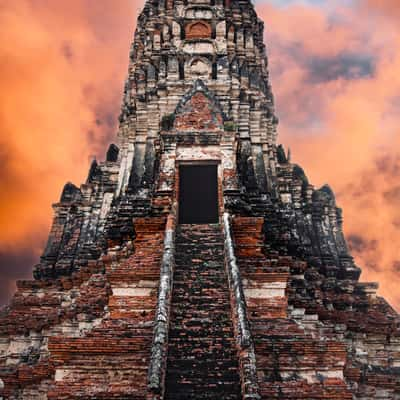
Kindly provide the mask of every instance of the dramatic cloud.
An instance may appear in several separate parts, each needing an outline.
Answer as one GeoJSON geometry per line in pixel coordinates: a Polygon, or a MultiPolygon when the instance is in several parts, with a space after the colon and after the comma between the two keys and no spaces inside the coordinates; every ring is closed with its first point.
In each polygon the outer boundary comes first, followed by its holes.
{"type": "Polygon", "coordinates": [[[400,29],[398,23],[398,1],[360,1],[298,3],[277,7],[261,2],[258,7],[266,24],[272,82],[276,100],[277,112],[281,120],[280,133],[280,142],[291,148],[294,161],[303,166],[311,181],[318,186],[328,182],[336,192],[339,205],[344,208],[344,225],[350,247],[358,265],[363,269],[362,280],[380,281],[381,286],[380,293],[399,309],[400,293],[397,286],[399,275],[400,212],[398,206],[400,199],[400,95],[400,29]]]}
{"type": "Polygon", "coordinates": [[[310,83],[315,84],[333,81],[341,79],[348,80],[358,79],[372,76],[374,69],[372,58],[369,56],[364,56],[357,54],[348,54],[344,53],[334,57],[316,57],[309,60],[306,66],[308,70],[308,78],[310,83]]]}
{"type": "Polygon", "coordinates": [[[2,278],[0,281],[0,304],[3,304],[7,302],[15,290],[14,282],[22,277],[27,275],[27,269],[36,263],[41,252],[41,248],[19,248],[15,250],[5,247],[0,253],[0,265],[5,268],[1,272],[2,278]]]}
{"type": "Polygon", "coordinates": [[[0,164],[0,266],[2,303],[13,286],[15,279],[29,277],[32,265],[37,262],[47,236],[52,215],[51,204],[57,201],[65,182],[71,180],[78,184],[85,180],[90,158],[94,156],[102,157],[106,146],[115,136],[122,89],[127,67],[130,42],[134,31],[138,6],[131,0],[91,2],[85,1],[20,0],[15,2],[0,2],[0,92],[0,164]]]}
{"type": "MultiPolygon", "coordinates": [[[[281,124],[279,128],[279,141],[292,149],[293,160],[303,166],[311,181],[318,187],[328,182],[337,194],[338,203],[344,210],[344,223],[350,246],[359,266],[363,268],[362,280],[375,280],[381,283],[380,291],[394,306],[400,307],[400,295],[396,283],[399,277],[400,212],[398,205],[400,193],[400,28],[398,21],[400,14],[397,0],[307,1],[265,0],[256,2],[258,12],[265,23],[272,83],[281,124]]],[[[108,0],[93,2],[85,0],[20,0],[16,2],[0,2],[0,90],[0,163],[0,257],[2,302],[12,289],[13,280],[30,276],[31,266],[37,261],[47,235],[52,214],[50,204],[57,201],[64,182],[71,181],[77,184],[85,180],[91,156],[102,158],[107,144],[112,141],[116,133],[118,113],[127,66],[130,42],[134,31],[136,16],[143,1],[125,0],[108,0]]]]}

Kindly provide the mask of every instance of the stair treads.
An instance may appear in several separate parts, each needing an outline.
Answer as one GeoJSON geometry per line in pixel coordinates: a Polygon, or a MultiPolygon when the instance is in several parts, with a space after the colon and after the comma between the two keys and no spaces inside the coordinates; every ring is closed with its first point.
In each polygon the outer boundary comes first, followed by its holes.
{"type": "Polygon", "coordinates": [[[228,284],[224,266],[224,241],[220,225],[180,225],[177,230],[176,241],[175,266],[168,353],[165,400],[237,400],[241,398],[240,381],[238,370],[238,358],[234,338],[228,284]]]}

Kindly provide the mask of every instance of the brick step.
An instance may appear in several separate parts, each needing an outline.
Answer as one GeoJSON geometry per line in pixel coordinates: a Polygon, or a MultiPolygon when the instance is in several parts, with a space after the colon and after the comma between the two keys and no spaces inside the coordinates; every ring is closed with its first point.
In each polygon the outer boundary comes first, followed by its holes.
{"type": "Polygon", "coordinates": [[[176,300],[187,300],[191,304],[197,305],[197,304],[209,307],[208,309],[212,309],[214,305],[217,307],[224,304],[228,303],[227,294],[224,297],[223,294],[219,293],[218,289],[214,287],[205,287],[193,288],[186,288],[188,289],[182,288],[176,289],[177,293],[176,300]],[[214,302],[218,302],[217,304],[213,304],[214,302]],[[206,302],[209,301],[209,303],[206,302]]]}
{"type": "Polygon", "coordinates": [[[215,245],[215,250],[219,250],[224,247],[223,236],[222,236],[212,238],[208,237],[186,237],[178,239],[175,242],[179,247],[178,251],[182,251],[189,247],[199,246],[199,250],[210,249],[209,245],[211,244],[215,245]]]}
{"type": "Polygon", "coordinates": [[[199,245],[203,250],[206,245],[211,243],[216,245],[216,248],[220,248],[224,245],[222,233],[217,235],[213,235],[193,236],[188,235],[182,236],[177,238],[175,243],[180,246],[183,246],[179,250],[195,245],[199,245]]]}
{"type": "Polygon", "coordinates": [[[199,271],[203,272],[210,271],[220,271],[220,270],[224,271],[224,266],[223,262],[218,263],[214,260],[219,260],[223,259],[223,255],[213,256],[208,259],[203,258],[205,257],[192,259],[194,258],[188,256],[182,257],[175,257],[176,266],[177,264],[182,268],[181,271],[177,271],[178,274],[195,273],[199,271]]]}
{"type": "Polygon", "coordinates": [[[193,390],[193,383],[198,384],[200,388],[206,378],[209,385],[208,388],[229,387],[237,387],[237,383],[235,379],[235,373],[231,374],[224,373],[216,374],[213,378],[210,378],[208,371],[205,371],[203,375],[199,374],[199,373],[191,375],[181,375],[178,370],[175,374],[170,375],[174,378],[175,384],[180,385],[185,385],[187,383],[187,379],[191,379],[191,385],[186,385],[187,389],[184,387],[180,390],[185,391],[189,390],[193,390]]]}
{"type": "Polygon", "coordinates": [[[188,256],[182,257],[176,257],[175,259],[176,265],[180,265],[183,270],[178,272],[184,274],[187,273],[195,273],[199,271],[209,271],[216,270],[214,271],[224,270],[224,264],[222,263],[216,265],[214,260],[223,258],[223,255],[212,255],[207,259],[203,257],[194,259],[188,256]]]}
{"type": "MultiPolygon", "coordinates": [[[[170,325],[178,329],[182,326],[183,323],[188,323],[192,325],[199,325],[205,328],[208,326],[202,324],[213,323],[216,327],[223,326],[231,326],[231,321],[230,317],[225,314],[231,311],[230,310],[229,304],[217,305],[208,309],[208,313],[204,311],[200,311],[195,307],[200,307],[207,306],[206,302],[202,304],[198,303],[188,305],[185,309],[181,305],[179,309],[173,311],[171,314],[176,320],[170,325]],[[209,315],[211,314],[217,314],[215,315],[209,315]]],[[[182,301],[186,301],[183,298],[182,301]]]]}
{"type": "MultiPolygon", "coordinates": [[[[218,304],[213,306],[208,309],[208,312],[198,310],[198,307],[205,305],[206,307],[207,303],[206,302],[202,303],[198,302],[193,304],[188,304],[185,309],[182,305],[172,313],[173,316],[181,321],[182,319],[187,320],[191,320],[208,319],[213,318],[211,320],[217,323],[227,322],[229,325],[230,318],[223,314],[230,311],[229,303],[218,304]],[[221,314],[210,317],[210,312],[220,312],[221,314]]],[[[186,300],[178,297],[178,299],[184,301],[186,300]]]]}
{"type": "Polygon", "coordinates": [[[237,376],[237,364],[232,364],[232,358],[235,358],[236,352],[229,353],[221,355],[217,358],[212,358],[216,356],[212,351],[204,351],[201,347],[192,352],[184,351],[180,352],[176,351],[168,353],[170,360],[174,362],[174,369],[170,369],[169,376],[172,377],[173,371],[177,371],[182,374],[187,378],[205,379],[210,378],[210,379],[217,374],[219,376],[223,376],[227,378],[229,373],[233,376],[237,376]],[[209,357],[206,359],[203,357],[209,357]]]}
{"type": "MultiPolygon", "coordinates": [[[[217,355],[218,346],[210,347],[199,346],[185,347],[178,346],[174,349],[169,349],[169,356],[171,360],[175,360],[176,365],[181,364],[189,366],[198,366],[202,364],[202,357],[209,357],[203,362],[208,365],[212,365],[212,370],[215,372],[222,369],[222,372],[226,373],[227,369],[226,364],[232,365],[231,359],[236,355],[236,351],[227,351],[217,355]],[[185,359],[183,361],[182,359],[184,355],[185,359]]],[[[237,365],[235,363],[234,370],[237,370],[237,365]]],[[[185,372],[185,374],[189,374],[191,372],[185,372]]],[[[196,374],[200,372],[195,372],[196,374]]]]}
{"type": "Polygon", "coordinates": [[[210,249],[210,247],[206,247],[211,244],[216,246],[214,250],[219,250],[224,247],[223,237],[222,235],[219,237],[212,238],[208,237],[188,237],[177,239],[175,243],[179,246],[178,251],[182,251],[189,247],[199,246],[199,250],[210,249]]]}
{"type": "MultiPolygon", "coordinates": [[[[208,297],[208,301],[211,298],[217,300],[223,300],[228,299],[228,293],[221,290],[221,285],[225,283],[223,281],[221,278],[220,280],[214,279],[209,282],[205,282],[197,281],[194,278],[189,285],[181,283],[173,286],[175,287],[173,288],[180,292],[178,293],[179,297],[185,297],[189,300],[191,300],[191,297],[196,294],[199,295],[196,297],[201,297],[204,295],[208,297]],[[212,296],[206,295],[212,292],[212,296]]],[[[212,305],[214,301],[213,302],[208,305],[212,305]]]]}
{"type": "MultiPolygon", "coordinates": [[[[216,282],[220,284],[225,283],[224,274],[225,271],[223,265],[217,268],[219,269],[213,268],[199,268],[196,270],[186,271],[175,275],[175,281],[177,285],[182,284],[187,286],[191,286],[196,283],[201,283],[204,287],[203,282],[206,278],[208,282],[216,282]]],[[[221,293],[226,293],[227,289],[225,290],[221,290],[221,293]]],[[[185,266],[182,267],[185,268],[185,266]]]]}
{"type": "Polygon", "coordinates": [[[209,385],[207,388],[211,389],[219,386],[230,387],[238,387],[237,377],[237,373],[233,370],[229,371],[224,371],[222,370],[218,373],[214,371],[212,373],[204,367],[201,365],[195,365],[196,371],[190,374],[186,373],[182,375],[182,370],[179,370],[178,367],[183,368],[187,368],[185,364],[179,364],[176,369],[171,372],[171,377],[175,384],[183,385],[182,389],[190,390],[196,390],[193,384],[194,383],[198,384],[198,389],[200,389],[202,384],[206,381],[209,385]],[[205,368],[204,371],[198,370],[201,368],[205,368]],[[188,379],[190,379],[190,383],[189,385],[188,379]]]}
{"type": "Polygon", "coordinates": [[[186,329],[191,326],[194,327],[198,327],[202,329],[206,329],[209,328],[209,324],[218,328],[226,328],[224,327],[230,328],[229,319],[225,317],[221,316],[220,318],[225,318],[223,319],[206,319],[204,316],[200,315],[194,317],[191,315],[187,317],[178,314],[178,315],[174,314],[176,322],[172,326],[174,330],[186,329]]]}
{"type": "Polygon", "coordinates": [[[227,395],[224,393],[225,389],[224,388],[221,395],[221,392],[209,393],[202,393],[201,391],[197,392],[175,392],[172,398],[170,399],[177,400],[189,400],[187,399],[196,400],[234,400],[238,398],[237,395],[227,395]]]}
{"type": "MultiPolygon", "coordinates": [[[[194,289],[200,290],[204,289],[204,283],[196,277],[191,283],[190,285],[181,281],[175,282],[174,283],[174,287],[175,289],[180,291],[191,290],[196,290],[194,289]]],[[[207,289],[219,289],[219,291],[222,283],[223,283],[221,278],[217,278],[216,277],[209,279],[207,283],[207,289]]],[[[227,297],[229,293],[223,292],[221,292],[220,297],[227,297]]]]}
{"type": "Polygon", "coordinates": [[[199,234],[191,233],[187,232],[178,234],[176,238],[176,243],[180,243],[187,244],[192,242],[190,241],[196,241],[200,243],[213,242],[219,243],[219,244],[223,243],[222,239],[223,235],[221,231],[215,232],[211,232],[199,234]]]}
{"type": "Polygon", "coordinates": [[[238,398],[237,395],[230,395],[226,394],[226,388],[224,387],[220,388],[218,387],[211,392],[209,391],[205,393],[200,390],[198,391],[185,391],[183,388],[179,391],[175,391],[173,397],[170,399],[179,400],[189,400],[187,399],[194,400],[233,400],[238,398]]]}
{"type": "Polygon", "coordinates": [[[201,387],[194,389],[190,383],[180,382],[174,384],[171,388],[171,394],[167,392],[166,397],[175,400],[235,400],[240,398],[240,389],[237,385],[233,383],[229,383],[225,384],[221,382],[214,383],[214,384],[207,387],[207,390],[201,389],[201,387]]]}
{"type": "Polygon", "coordinates": [[[169,356],[174,357],[178,357],[184,354],[187,356],[187,350],[193,349],[193,356],[197,354],[197,350],[200,349],[206,354],[209,359],[214,361],[219,360],[223,361],[228,359],[229,360],[232,355],[236,354],[236,350],[234,348],[234,343],[230,342],[218,342],[210,343],[202,341],[196,341],[188,339],[189,340],[181,340],[171,339],[170,343],[169,356]],[[226,349],[221,350],[221,347],[226,347],[226,349]]]}
{"type": "Polygon", "coordinates": [[[183,257],[175,257],[175,264],[181,266],[182,270],[177,273],[195,273],[198,271],[203,271],[201,272],[216,270],[214,271],[224,270],[224,266],[223,262],[216,264],[215,260],[223,259],[223,255],[211,255],[207,260],[205,257],[192,259],[194,258],[187,256],[183,257]]]}
{"type": "Polygon", "coordinates": [[[194,308],[192,309],[188,307],[188,308],[173,312],[172,314],[175,320],[171,326],[177,329],[182,328],[184,323],[186,325],[192,325],[199,326],[203,328],[208,328],[208,324],[214,324],[215,327],[220,327],[231,326],[230,318],[223,314],[230,311],[228,305],[225,307],[213,307],[209,309],[209,314],[197,312],[199,311],[194,308]],[[216,312],[220,313],[218,315],[210,317],[210,314],[216,312]]]}
{"type": "MultiPolygon", "coordinates": [[[[211,250],[215,252],[221,252],[224,248],[223,236],[217,240],[213,241],[209,240],[198,240],[193,239],[182,241],[175,241],[176,245],[180,247],[177,249],[177,253],[180,254],[184,253],[186,249],[192,248],[196,247],[196,250],[204,251],[211,250]]],[[[199,251],[196,255],[200,255],[199,251]]]]}
{"type": "Polygon", "coordinates": [[[194,234],[203,234],[211,232],[212,233],[217,233],[221,232],[221,228],[219,224],[200,224],[202,225],[196,224],[180,224],[177,228],[177,232],[180,236],[181,235],[185,233],[194,234]]]}
{"type": "MultiPolygon", "coordinates": [[[[203,302],[199,302],[191,303],[187,302],[187,306],[185,309],[183,305],[181,305],[170,314],[181,321],[182,319],[189,320],[193,319],[197,320],[201,319],[210,320],[210,319],[216,323],[227,322],[229,325],[230,318],[223,314],[230,312],[230,307],[228,302],[219,303],[213,306],[208,308],[207,312],[203,311],[199,311],[198,307],[207,307],[207,302],[205,301],[203,302]],[[217,313],[217,315],[209,316],[213,313],[217,313]]],[[[185,302],[185,298],[181,297],[177,297],[180,301],[185,302]]]]}
{"type": "Polygon", "coordinates": [[[226,349],[221,349],[223,350],[218,349],[219,353],[217,354],[223,354],[227,353],[232,354],[236,352],[236,350],[231,348],[233,348],[234,341],[227,339],[217,339],[213,338],[207,339],[200,337],[200,338],[192,336],[193,337],[183,336],[185,337],[178,336],[180,337],[170,337],[170,347],[171,351],[170,354],[177,349],[179,349],[183,346],[189,347],[190,345],[194,348],[197,346],[205,346],[205,350],[208,350],[213,347],[220,345],[226,346],[226,349]]]}
{"type": "Polygon", "coordinates": [[[189,298],[193,295],[192,291],[197,290],[201,294],[210,292],[212,289],[212,297],[222,298],[228,298],[228,286],[225,288],[221,288],[222,285],[227,284],[221,276],[219,279],[213,278],[209,280],[207,279],[201,279],[201,281],[198,277],[192,277],[188,276],[186,280],[190,280],[190,284],[180,284],[179,282],[177,286],[174,285],[174,289],[179,290],[179,295],[188,297],[189,298]]]}
{"type": "Polygon", "coordinates": [[[230,328],[230,319],[222,314],[228,310],[226,309],[219,309],[222,315],[219,315],[211,319],[207,319],[207,316],[204,314],[197,314],[195,310],[192,311],[187,309],[179,313],[174,313],[172,314],[175,320],[171,327],[176,330],[185,329],[189,326],[193,326],[200,327],[206,329],[210,323],[217,328],[223,328],[227,327],[230,328]]]}
{"type": "Polygon", "coordinates": [[[181,251],[190,247],[199,246],[199,249],[202,250],[208,249],[211,247],[206,247],[211,244],[215,246],[214,250],[219,250],[224,248],[224,244],[222,234],[221,237],[215,238],[215,240],[212,240],[208,237],[205,241],[204,238],[191,238],[187,237],[182,239],[179,239],[174,243],[179,246],[179,251],[181,251]]]}
{"type": "Polygon", "coordinates": [[[222,236],[215,241],[211,240],[205,240],[203,239],[199,240],[191,238],[187,240],[181,241],[177,240],[175,243],[177,247],[177,254],[182,254],[188,249],[192,248],[196,248],[196,256],[201,256],[203,251],[207,254],[207,251],[211,250],[214,252],[218,252],[222,253],[224,249],[224,240],[222,236]]]}
{"type": "MultiPolygon", "coordinates": [[[[213,335],[210,337],[214,338],[220,335],[226,335],[230,333],[230,327],[222,328],[218,328],[214,329],[211,325],[208,329],[203,329],[203,330],[186,327],[185,328],[179,327],[179,329],[174,329],[174,327],[171,328],[171,338],[178,338],[182,337],[191,338],[199,338],[204,337],[207,335],[213,335]]],[[[201,328],[198,325],[197,328],[201,328]]]]}
{"type": "MultiPolygon", "coordinates": [[[[195,331],[192,333],[187,334],[184,330],[176,333],[171,333],[171,345],[178,342],[181,347],[184,340],[187,345],[191,345],[193,346],[200,341],[205,336],[202,336],[203,332],[195,331]]],[[[206,334],[211,335],[225,335],[230,332],[222,331],[214,331],[210,330],[205,332],[206,334]]],[[[223,343],[227,345],[233,345],[235,341],[225,340],[220,341],[215,343],[223,343]]],[[[205,341],[204,340],[203,345],[205,345],[209,342],[205,341]]]]}
{"type": "MultiPolygon", "coordinates": [[[[222,311],[226,311],[226,307],[230,308],[229,307],[229,304],[228,300],[223,299],[223,302],[221,299],[219,303],[218,303],[214,305],[211,305],[213,300],[213,296],[204,295],[204,299],[201,299],[201,293],[193,293],[192,297],[191,299],[187,301],[187,305],[191,310],[196,309],[196,305],[198,307],[208,307],[207,310],[209,311],[215,309],[221,309],[222,311]]],[[[183,301],[188,300],[182,295],[180,296],[176,296],[177,301],[178,300],[183,301]]]]}
{"type": "MultiPolygon", "coordinates": [[[[188,284],[192,284],[194,282],[207,279],[214,280],[221,280],[225,282],[225,269],[224,265],[212,266],[207,262],[202,261],[199,265],[195,266],[195,268],[189,267],[190,264],[195,264],[195,261],[186,261],[184,262],[176,262],[176,265],[180,265],[183,271],[178,271],[174,274],[174,278],[178,281],[184,281],[188,284]]],[[[224,286],[221,286],[221,290],[223,290],[224,286]]]]}
{"type": "Polygon", "coordinates": [[[202,355],[195,355],[191,358],[179,359],[173,356],[169,355],[176,364],[170,368],[169,374],[178,374],[181,376],[191,376],[195,378],[202,376],[203,378],[207,376],[211,379],[217,375],[226,377],[228,378],[230,374],[232,378],[237,372],[237,364],[233,361],[231,357],[219,358],[213,358],[213,354],[205,353],[202,355]]]}
{"type": "MultiPolygon", "coordinates": [[[[174,380],[170,387],[170,388],[175,387],[174,395],[177,392],[187,392],[196,391],[201,392],[206,390],[211,392],[219,389],[231,387],[235,391],[239,390],[240,393],[240,386],[238,382],[234,373],[232,374],[227,373],[223,375],[211,377],[206,373],[210,371],[206,371],[202,376],[197,374],[197,377],[188,375],[184,375],[177,370],[171,374],[171,378],[174,380]],[[207,386],[205,387],[204,385],[207,381],[207,386]],[[187,380],[190,379],[190,382],[187,380]],[[203,387],[203,390],[200,389],[203,387]],[[197,386],[193,384],[197,384],[197,386]]],[[[180,365],[181,369],[185,367],[184,365],[180,365]]],[[[226,392],[225,392],[224,394],[230,394],[226,392]]]]}

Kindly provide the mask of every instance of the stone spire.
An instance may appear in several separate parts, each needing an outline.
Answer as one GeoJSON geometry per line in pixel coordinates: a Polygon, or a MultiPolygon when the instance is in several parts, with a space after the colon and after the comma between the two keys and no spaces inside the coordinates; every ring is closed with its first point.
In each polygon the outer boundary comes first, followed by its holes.
{"type": "Polygon", "coordinates": [[[227,120],[231,122],[241,139],[249,142],[242,150],[252,156],[258,185],[264,192],[268,186],[266,174],[272,171],[270,156],[274,151],[276,136],[276,121],[273,108],[273,100],[268,80],[267,61],[263,39],[263,24],[258,18],[251,3],[247,1],[235,1],[228,4],[221,1],[207,2],[196,2],[167,1],[163,2],[147,2],[140,17],[131,51],[129,69],[120,121],[119,142],[123,164],[120,177],[120,190],[126,190],[134,158],[133,173],[137,176],[133,183],[138,190],[145,169],[143,165],[146,148],[152,148],[159,134],[163,119],[173,114],[180,100],[193,86],[194,82],[201,80],[209,90],[216,95],[227,120]]]}
{"type": "Polygon", "coordinates": [[[93,160],[85,183],[79,186],[67,182],[54,209],[55,215],[46,248],[31,281],[21,281],[9,307],[0,312],[0,398],[44,400],[103,399],[171,400],[368,399],[396,400],[400,395],[400,318],[385,300],[376,295],[377,283],[359,283],[360,271],[349,253],[342,228],[342,213],[329,186],[315,189],[300,166],[293,163],[281,144],[277,145],[277,126],[263,36],[263,26],[249,0],[148,0],[140,16],[131,50],[116,146],[112,143],[103,162],[93,160]]]}

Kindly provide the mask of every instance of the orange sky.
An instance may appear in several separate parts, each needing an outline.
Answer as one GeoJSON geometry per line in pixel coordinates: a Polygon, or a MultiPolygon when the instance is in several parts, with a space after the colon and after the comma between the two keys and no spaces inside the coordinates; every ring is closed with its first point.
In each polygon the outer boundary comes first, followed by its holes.
{"type": "MultiPolygon", "coordinates": [[[[399,11],[397,0],[320,1],[323,5],[278,0],[257,2],[258,12],[265,22],[272,82],[280,124],[280,142],[291,148],[292,160],[302,165],[311,181],[317,186],[328,182],[336,192],[338,203],[344,210],[345,230],[357,262],[363,269],[362,279],[381,282],[380,293],[400,310],[400,292],[397,287],[400,270],[400,76],[400,27],[398,23],[399,11]]],[[[127,68],[129,50],[138,11],[143,1],[127,0],[22,0],[7,2],[0,0],[0,160],[2,168],[0,174],[0,302],[4,302],[13,290],[15,279],[30,277],[32,265],[37,262],[47,236],[52,216],[51,204],[57,200],[65,182],[71,181],[77,184],[85,180],[91,157],[104,158],[105,147],[115,138],[117,120],[127,68]]]]}

